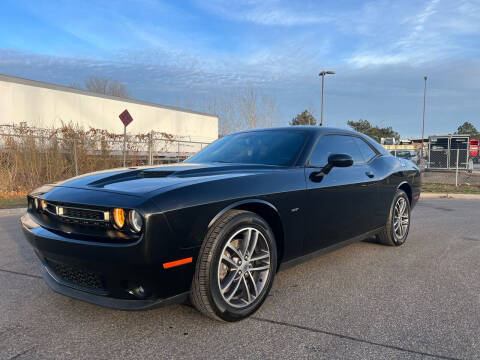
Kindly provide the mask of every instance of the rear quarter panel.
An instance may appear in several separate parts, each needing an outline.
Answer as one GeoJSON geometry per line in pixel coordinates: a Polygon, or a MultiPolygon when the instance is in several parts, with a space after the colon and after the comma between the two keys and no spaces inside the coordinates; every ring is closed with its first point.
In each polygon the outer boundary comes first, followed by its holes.
{"type": "Polygon", "coordinates": [[[407,160],[399,159],[389,155],[385,155],[376,160],[374,165],[380,175],[378,182],[378,189],[380,205],[379,210],[376,215],[376,221],[378,226],[383,226],[386,222],[393,198],[398,188],[404,183],[408,183],[408,184],[412,190],[412,195],[419,194],[420,190],[420,173],[418,169],[414,164],[407,160]]]}

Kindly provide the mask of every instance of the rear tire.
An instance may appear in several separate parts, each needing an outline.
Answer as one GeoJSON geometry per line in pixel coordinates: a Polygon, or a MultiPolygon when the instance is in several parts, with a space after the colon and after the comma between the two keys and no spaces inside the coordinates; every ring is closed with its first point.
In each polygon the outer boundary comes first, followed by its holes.
{"type": "Polygon", "coordinates": [[[382,231],[377,236],[377,237],[381,244],[392,246],[399,246],[405,243],[408,236],[411,220],[411,212],[410,203],[407,195],[404,191],[399,189],[396,193],[393,199],[386,225],[382,231]]]}
{"type": "Polygon", "coordinates": [[[200,250],[190,296],[191,301],[198,311],[211,318],[216,320],[233,322],[241,320],[253,314],[262,304],[268,295],[274,279],[277,261],[277,253],[274,235],[268,224],[261,217],[254,213],[241,210],[230,210],[216,221],[208,232],[200,250]]]}

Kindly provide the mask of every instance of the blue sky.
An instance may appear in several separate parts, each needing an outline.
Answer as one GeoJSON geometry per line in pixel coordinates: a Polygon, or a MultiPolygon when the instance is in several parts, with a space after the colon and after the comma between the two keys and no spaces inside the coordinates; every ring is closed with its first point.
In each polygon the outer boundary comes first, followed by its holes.
{"type": "Polygon", "coordinates": [[[240,88],[255,88],[260,94],[267,94],[276,99],[278,124],[286,124],[293,116],[309,107],[319,118],[321,82],[317,74],[321,69],[334,70],[338,73],[326,79],[326,98],[325,119],[328,126],[345,127],[348,120],[367,119],[380,126],[391,126],[405,137],[420,136],[423,99],[423,75],[429,75],[428,88],[426,134],[452,133],[463,121],[470,121],[480,129],[480,0],[436,0],[368,1],[352,0],[318,1],[245,0],[235,1],[166,1],[150,0],[128,1],[43,1],[1,0],[0,5],[0,73],[67,85],[73,82],[81,83],[88,76],[108,77],[124,82],[134,98],[170,105],[185,105],[198,108],[203,99],[240,88]]]}

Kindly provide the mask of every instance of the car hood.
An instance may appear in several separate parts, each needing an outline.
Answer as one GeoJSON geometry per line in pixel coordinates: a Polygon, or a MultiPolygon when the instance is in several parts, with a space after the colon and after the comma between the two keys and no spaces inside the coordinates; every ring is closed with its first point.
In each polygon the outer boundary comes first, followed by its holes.
{"type": "Polygon", "coordinates": [[[157,190],[191,184],[206,181],[218,180],[218,179],[252,175],[269,171],[279,170],[284,167],[261,165],[230,164],[216,163],[202,164],[184,163],[178,164],[115,169],[86,174],[63,181],[52,184],[53,186],[58,187],[104,191],[142,196],[157,190]]]}

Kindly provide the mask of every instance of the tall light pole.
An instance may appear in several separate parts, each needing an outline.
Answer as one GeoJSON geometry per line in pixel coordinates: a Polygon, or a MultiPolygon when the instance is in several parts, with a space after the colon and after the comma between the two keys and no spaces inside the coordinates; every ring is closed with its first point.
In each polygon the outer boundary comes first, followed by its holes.
{"type": "Polygon", "coordinates": [[[424,136],[425,120],[426,104],[426,100],[427,80],[427,76],[424,76],[424,101],[423,112],[422,131],[421,150],[421,164],[424,164],[424,136]]]}
{"type": "Polygon", "coordinates": [[[318,75],[322,77],[322,93],[321,112],[321,117],[320,126],[323,126],[324,114],[324,83],[325,75],[328,74],[335,74],[335,72],[333,71],[325,71],[325,70],[319,73],[320,74],[318,75]]]}

